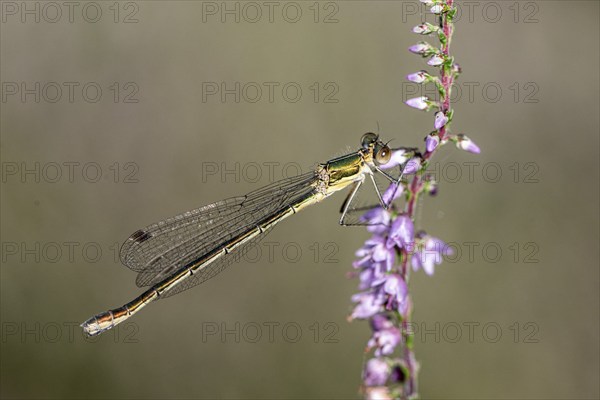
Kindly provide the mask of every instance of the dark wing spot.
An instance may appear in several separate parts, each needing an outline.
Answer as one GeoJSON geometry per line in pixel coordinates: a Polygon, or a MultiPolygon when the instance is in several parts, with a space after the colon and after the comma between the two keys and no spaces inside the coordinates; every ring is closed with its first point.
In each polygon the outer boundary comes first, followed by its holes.
{"type": "Polygon", "coordinates": [[[140,243],[141,243],[145,241],[151,237],[151,234],[147,232],[142,230],[138,230],[131,235],[129,239],[135,242],[140,243]]]}

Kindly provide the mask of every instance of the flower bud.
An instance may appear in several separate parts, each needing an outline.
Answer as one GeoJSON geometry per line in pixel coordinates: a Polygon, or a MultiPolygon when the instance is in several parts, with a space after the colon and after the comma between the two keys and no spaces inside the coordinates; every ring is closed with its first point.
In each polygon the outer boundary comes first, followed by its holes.
{"type": "Polygon", "coordinates": [[[442,13],[444,9],[443,5],[439,4],[435,4],[437,5],[433,5],[430,9],[430,12],[434,14],[440,14],[442,13]]]}
{"type": "Polygon", "coordinates": [[[364,381],[367,386],[380,386],[385,384],[389,376],[391,371],[390,367],[387,362],[382,359],[378,358],[373,358],[367,362],[364,373],[364,381]]]}
{"type": "Polygon", "coordinates": [[[430,43],[424,42],[420,42],[416,44],[409,47],[409,51],[413,53],[423,55],[427,55],[431,54],[434,50],[434,47],[429,44],[430,43]]]}
{"type": "Polygon", "coordinates": [[[449,120],[447,116],[442,111],[438,111],[435,115],[434,123],[434,127],[437,131],[438,130],[445,126],[449,120]]]}
{"type": "Polygon", "coordinates": [[[436,196],[438,191],[438,183],[434,178],[432,175],[426,175],[424,179],[424,183],[425,183],[424,187],[424,191],[430,195],[431,196],[436,196]]]}
{"type": "Polygon", "coordinates": [[[440,30],[439,29],[439,28],[429,23],[424,23],[414,27],[412,31],[415,33],[423,35],[427,35],[440,30]]]}
{"type": "Polygon", "coordinates": [[[458,148],[475,154],[479,154],[480,152],[480,148],[469,138],[465,135],[464,134],[460,134],[455,138],[457,139],[456,144],[458,148]]]}
{"type": "Polygon", "coordinates": [[[455,76],[455,77],[461,74],[462,73],[462,69],[458,63],[454,63],[452,66],[452,72],[455,76]]]}
{"type": "Polygon", "coordinates": [[[425,96],[421,96],[421,97],[412,98],[407,100],[405,103],[409,106],[415,108],[419,110],[427,110],[430,108],[431,104],[430,100],[425,96]]]}
{"type": "Polygon", "coordinates": [[[445,60],[444,56],[440,54],[434,54],[427,62],[427,64],[431,66],[439,66],[443,64],[445,60]]]}
{"type": "Polygon", "coordinates": [[[421,70],[421,71],[410,74],[406,76],[406,79],[411,82],[415,83],[420,84],[428,82],[431,77],[426,71],[421,70]]]}
{"type": "Polygon", "coordinates": [[[440,140],[439,136],[438,136],[437,132],[431,132],[426,138],[425,140],[426,144],[426,151],[430,153],[431,152],[435,150],[439,144],[440,140]]]}

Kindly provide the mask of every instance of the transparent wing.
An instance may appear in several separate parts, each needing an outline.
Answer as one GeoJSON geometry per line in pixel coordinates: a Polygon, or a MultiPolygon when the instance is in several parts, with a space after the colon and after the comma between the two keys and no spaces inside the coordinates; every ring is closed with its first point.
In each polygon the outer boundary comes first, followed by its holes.
{"type": "Polygon", "coordinates": [[[218,274],[231,264],[240,260],[248,251],[259,243],[272,229],[271,227],[253,239],[235,249],[228,254],[218,259],[214,262],[208,265],[199,272],[172,288],[162,293],[160,297],[162,299],[169,297],[189,289],[210,279],[218,274]]]}
{"type": "MultiPolygon", "coordinates": [[[[265,217],[290,204],[297,199],[313,190],[317,177],[315,171],[279,181],[249,193],[245,196],[231,198],[195,209],[151,225],[132,234],[123,244],[120,251],[120,259],[125,266],[139,273],[135,283],[139,286],[147,286],[154,285],[189,263],[218,248],[224,243],[240,234],[265,217]]],[[[224,257],[229,259],[234,257],[224,257]]]]}

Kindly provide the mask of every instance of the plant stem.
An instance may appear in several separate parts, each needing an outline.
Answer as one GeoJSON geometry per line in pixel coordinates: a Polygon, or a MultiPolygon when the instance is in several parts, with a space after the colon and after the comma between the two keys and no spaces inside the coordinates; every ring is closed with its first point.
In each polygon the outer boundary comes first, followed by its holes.
{"type": "MultiPolygon", "coordinates": [[[[408,371],[408,379],[405,387],[407,392],[403,393],[403,398],[410,398],[416,395],[417,391],[416,384],[416,367],[412,354],[412,339],[413,334],[409,329],[411,321],[412,311],[412,305],[411,308],[402,322],[402,331],[404,346],[403,356],[404,362],[408,371]]],[[[424,173],[418,172],[414,176],[409,186],[408,200],[407,200],[404,211],[406,215],[414,221],[415,208],[419,198],[423,184],[424,173]]],[[[451,90],[454,79],[454,73],[451,66],[443,65],[440,69],[441,79],[442,85],[445,91],[445,95],[441,100],[441,106],[440,110],[447,116],[451,110],[451,90]]],[[[445,13],[440,14],[440,27],[447,38],[446,42],[442,45],[441,50],[446,59],[450,59],[450,45],[453,32],[453,28],[452,17],[445,13]]],[[[409,281],[410,270],[408,264],[411,256],[406,249],[402,249],[401,264],[400,273],[405,282],[409,281]]],[[[438,146],[430,152],[426,151],[422,156],[424,166],[440,146],[438,146]]],[[[447,130],[447,124],[439,129],[439,134],[440,142],[443,143],[446,138],[447,130]]],[[[445,0],[449,10],[453,7],[453,0],[445,0]]]]}

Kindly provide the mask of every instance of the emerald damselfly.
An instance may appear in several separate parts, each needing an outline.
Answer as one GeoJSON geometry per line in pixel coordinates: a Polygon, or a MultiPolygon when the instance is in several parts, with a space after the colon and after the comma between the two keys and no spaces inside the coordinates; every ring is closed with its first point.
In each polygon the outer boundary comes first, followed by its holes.
{"type": "Polygon", "coordinates": [[[128,319],[153,301],[172,296],[206,281],[219,273],[262,239],[279,222],[347,187],[352,189],[342,206],[340,224],[348,225],[345,221],[349,208],[358,190],[368,176],[374,184],[379,201],[384,207],[388,207],[373,177],[376,173],[384,176],[397,187],[402,175],[396,179],[380,168],[391,160],[392,150],[373,133],[365,133],[361,140],[361,146],[357,151],[320,164],[312,171],[278,181],[239,197],[234,197],[201,207],[151,225],[132,234],[123,244],[119,252],[121,263],[138,273],[136,284],[140,287],[151,286],[144,293],[121,307],[98,314],[81,324],[85,334],[92,336],[97,335],[128,319]]]}

